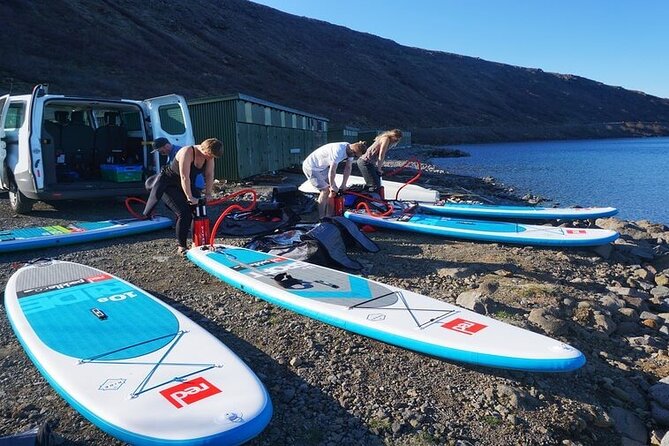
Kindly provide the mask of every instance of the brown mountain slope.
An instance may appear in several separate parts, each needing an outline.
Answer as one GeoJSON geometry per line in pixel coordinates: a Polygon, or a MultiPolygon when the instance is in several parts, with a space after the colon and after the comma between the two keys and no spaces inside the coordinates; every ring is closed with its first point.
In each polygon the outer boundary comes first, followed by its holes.
{"type": "Polygon", "coordinates": [[[389,40],[315,20],[294,16],[243,0],[150,0],[142,2],[123,0],[88,2],[77,0],[4,0],[0,5],[3,31],[0,35],[0,93],[26,91],[37,82],[50,83],[52,92],[131,97],[145,97],[174,92],[193,98],[239,91],[330,118],[335,125],[346,123],[366,127],[399,127],[413,129],[422,140],[465,140],[564,137],[613,136],[636,133],[657,134],[666,132],[669,121],[669,100],[606,85],[580,77],[554,74],[451,54],[401,46],[389,40]],[[602,124],[639,121],[664,125],[602,124]]]}

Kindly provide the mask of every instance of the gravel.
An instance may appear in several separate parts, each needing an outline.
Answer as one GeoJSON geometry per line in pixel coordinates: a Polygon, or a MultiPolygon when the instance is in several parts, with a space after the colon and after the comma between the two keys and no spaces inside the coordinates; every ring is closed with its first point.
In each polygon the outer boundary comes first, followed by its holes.
{"type": "MultiPolygon", "coordinates": [[[[610,250],[550,249],[460,241],[408,233],[376,232],[369,235],[382,248],[379,254],[353,252],[349,254],[364,265],[363,276],[454,303],[459,301],[500,320],[555,337],[580,349],[587,356],[587,364],[577,372],[544,374],[483,368],[440,360],[365,338],[289,312],[229,287],[176,254],[176,243],[171,230],[93,243],[0,255],[0,277],[3,284],[20,265],[36,257],[50,257],[82,263],[113,273],[150,292],[189,316],[234,350],[256,372],[270,393],[275,413],[268,427],[250,445],[583,445],[659,443],[667,429],[669,407],[662,379],[669,375],[666,279],[669,275],[669,230],[662,225],[609,219],[580,223],[619,228],[623,236],[610,250]]],[[[21,432],[48,419],[62,444],[123,444],[95,427],[66,404],[39,374],[19,345],[0,305],[0,435],[21,432]]],[[[6,196],[0,195],[0,227],[7,228],[68,223],[74,220],[97,220],[128,216],[121,201],[38,203],[30,216],[13,215],[6,196]]],[[[482,197],[500,202],[521,202],[510,190],[491,179],[482,180],[449,174],[427,164],[420,183],[463,198],[482,197]]],[[[393,150],[388,164],[398,166],[411,155],[421,155],[421,146],[408,151],[393,150]]],[[[301,176],[280,172],[274,180],[301,183],[301,176]]],[[[247,239],[225,238],[227,244],[240,245],[247,239]]],[[[268,183],[255,183],[261,193],[269,191],[268,183]]],[[[403,172],[398,179],[412,176],[403,172]]]]}

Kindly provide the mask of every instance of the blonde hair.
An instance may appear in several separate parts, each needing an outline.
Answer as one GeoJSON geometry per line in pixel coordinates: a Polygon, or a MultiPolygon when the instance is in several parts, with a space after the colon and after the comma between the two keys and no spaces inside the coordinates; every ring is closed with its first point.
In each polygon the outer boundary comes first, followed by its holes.
{"type": "Polygon", "coordinates": [[[204,154],[218,158],[222,155],[223,149],[223,145],[221,141],[215,138],[210,138],[203,141],[200,145],[200,149],[204,154]]]}
{"type": "Polygon", "coordinates": [[[351,149],[358,157],[366,153],[367,149],[367,143],[364,141],[358,141],[358,142],[350,144],[348,145],[351,149]]]}
{"type": "Polygon", "coordinates": [[[379,140],[384,137],[390,137],[395,138],[399,141],[402,137],[402,131],[398,129],[392,129],[387,131],[386,131],[378,135],[374,140],[375,141],[379,140]]]}

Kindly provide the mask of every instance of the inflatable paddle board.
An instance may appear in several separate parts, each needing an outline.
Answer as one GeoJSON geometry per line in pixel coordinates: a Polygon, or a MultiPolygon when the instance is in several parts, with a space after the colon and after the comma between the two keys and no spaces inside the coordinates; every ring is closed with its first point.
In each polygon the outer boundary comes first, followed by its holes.
{"type": "MultiPolygon", "coordinates": [[[[384,195],[387,200],[392,200],[413,201],[427,203],[436,203],[439,199],[439,192],[435,190],[425,188],[412,184],[406,185],[404,188],[405,183],[382,180],[382,184],[384,188],[384,195]],[[399,190],[399,196],[396,195],[399,190]]],[[[304,193],[313,194],[320,193],[308,180],[300,185],[298,189],[304,193]]],[[[364,186],[365,182],[364,177],[356,176],[349,176],[347,183],[348,186],[360,184],[364,186]]],[[[340,186],[343,179],[343,174],[337,174],[335,180],[337,185],[340,186]]]]}
{"type": "Polygon", "coordinates": [[[240,444],[258,435],[269,422],[272,412],[269,396],[256,375],[230,350],[216,338],[182,314],[149,294],[125,281],[99,270],[79,264],[54,260],[39,260],[18,270],[10,277],[5,290],[5,307],[13,329],[28,355],[46,379],[69,404],[95,425],[116,438],[135,445],[175,445],[240,444]]]}
{"type": "Polygon", "coordinates": [[[377,227],[430,234],[460,239],[542,246],[578,247],[603,245],[612,242],[618,238],[619,234],[615,231],[600,229],[569,228],[494,221],[475,220],[452,218],[435,215],[415,213],[396,214],[388,217],[379,217],[370,215],[363,211],[345,211],[344,216],[359,224],[368,224],[377,227]]]}
{"type": "Polygon", "coordinates": [[[118,237],[153,231],[170,227],[172,223],[169,218],[157,216],[150,219],[143,220],[135,219],[111,220],[92,222],[76,222],[66,226],[57,225],[51,226],[22,228],[10,230],[0,230],[0,253],[80,243],[118,237]]]}
{"type": "Polygon", "coordinates": [[[581,367],[585,362],[584,354],[567,344],[429,297],[380,283],[358,276],[299,261],[241,248],[217,245],[191,248],[186,255],[191,261],[206,271],[233,286],[269,302],[337,327],[391,344],[446,359],[485,366],[534,371],[569,371],[581,367]]]}
{"type": "Polygon", "coordinates": [[[488,218],[495,219],[502,218],[525,219],[554,219],[569,220],[588,219],[608,217],[615,215],[618,211],[616,208],[610,207],[570,208],[553,208],[526,206],[510,206],[479,204],[460,203],[445,203],[440,205],[420,204],[419,207],[432,213],[465,217],[478,218],[488,218]]]}

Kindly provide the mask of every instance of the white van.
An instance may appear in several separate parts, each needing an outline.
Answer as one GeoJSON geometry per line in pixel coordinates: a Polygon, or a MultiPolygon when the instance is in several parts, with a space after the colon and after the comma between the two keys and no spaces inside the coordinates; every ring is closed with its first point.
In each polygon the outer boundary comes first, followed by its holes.
{"type": "Polygon", "coordinates": [[[16,213],[29,213],[35,200],[49,201],[54,200],[136,195],[145,194],[144,179],[159,169],[159,153],[150,154],[153,138],[166,137],[174,144],[183,146],[194,143],[193,131],[185,99],[177,95],[168,95],[145,100],[103,99],[48,94],[48,85],[37,85],[31,95],[6,95],[0,97],[0,188],[8,190],[11,207],[16,213]]]}

